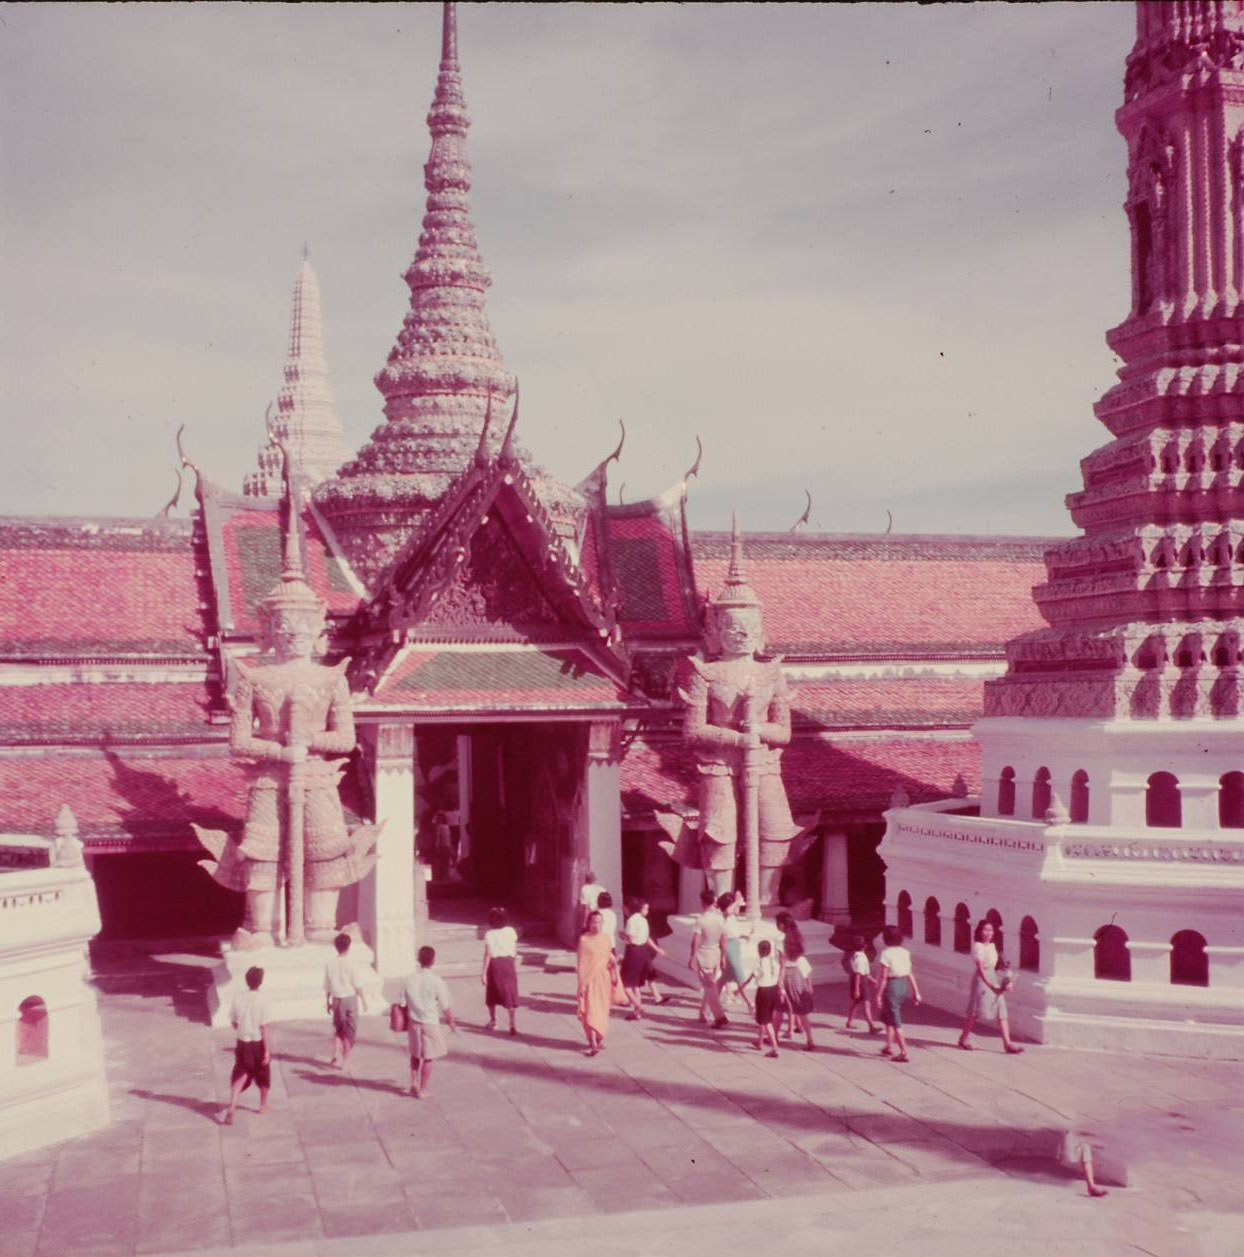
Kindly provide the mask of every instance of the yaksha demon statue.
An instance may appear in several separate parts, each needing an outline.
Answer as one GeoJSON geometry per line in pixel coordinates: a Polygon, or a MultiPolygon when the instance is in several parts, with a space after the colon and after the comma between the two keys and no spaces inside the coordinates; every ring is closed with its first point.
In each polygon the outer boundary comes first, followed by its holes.
{"type": "Polygon", "coordinates": [[[709,657],[692,656],[690,681],[680,695],[685,705],[683,736],[694,750],[697,764],[699,819],[694,827],[677,815],[659,813],[657,818],[675,842],[662,845],[680,865],[703,868],[709,888],[721,895],[734,887],[738,840],[747,838],[749,792],[755,791],[754,814],[759,838],[759,904],[749,905],[753,910],[776,903],[780,870],[792,855],[791,842],[800,831],[793,819],[780,772],[780,755],[792,736],[789,698],[779,657],[763,657],[762,604],[743,576],[741,538],[735,522],[729,571],[722,592],[709,604],[706,628],[709,657]]]}
{"type": "Polygon", "coordinates": [[[238,948],[269,946],[281,940],[281,921],[286,918],[285,942],[328,941],[335,936],[338,890],[359,881],[375,865],[376,826],[348,832],[337,790],[345,759],[355,746],[355,732],[344,662],[334,668],[314,661],[313,654],[324,628],[326,606],[304,578],[291,501],[297,496],[287,491],[286,560],[282,577],[260,606],[272,653],[251,664],[238,661],[238,677],[229,698],[232,711],[230,744],[233,754],[250,763],[250,782],[245,824],[240,840],[221,831],[194,829],[216,861],[203,863],[218,883],[246,893],[246,918],[233,943],[238,948]]]}

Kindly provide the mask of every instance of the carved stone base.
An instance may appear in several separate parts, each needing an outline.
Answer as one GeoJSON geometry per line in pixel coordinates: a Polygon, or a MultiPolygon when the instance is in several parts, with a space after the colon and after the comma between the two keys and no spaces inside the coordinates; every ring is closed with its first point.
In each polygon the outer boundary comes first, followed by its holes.
{"type": "MultiPolygon", "coordinates": [[[[269,947],[237,952],[227,944],[222,947],[223,956],[212,971],[213,984],[208,990],[208,1010],[212,1026],[227,1028],[230,1024],[230,1009],[235,994],[246,989],[245,974],[254,965],[265,970],[261,989],[268,1001],[271,1019],[276,1021],[324,1019],[326,1037],[332,1032],[325,1009],[324,972],[328,960],[336,954],[332,944],[308,943],[296,948],[269,947]]],[[[388,1009],[369,1005],[366,1014],[377,1014],[388,1009]]]]}

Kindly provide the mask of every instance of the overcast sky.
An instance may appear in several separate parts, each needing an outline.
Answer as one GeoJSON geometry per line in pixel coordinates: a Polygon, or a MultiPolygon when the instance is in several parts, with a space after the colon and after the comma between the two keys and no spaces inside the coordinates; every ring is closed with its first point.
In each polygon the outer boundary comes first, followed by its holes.
{"type": "MultiPolygon", "coordinates": [[[[724,527],[734,505],[749,529],[786,529],[813,493],[813,526],[832,531],[894,531],[1067,533],[1063,494],[1079,487],[1078,460],[1107,438],[1091,411],[1117,367],[1102,338],[1129,306],[1124,144],[1112,124],[1134,21],[1131,4],[975,5],[460,5],[460,46],[474,175],[473,216],[491,273],[490,318],[506,361],[522,382],[524,443],[555,476],[576,482],[615,444],[619,417],[630,434],[612,494],[649,497],[679,477],[704,439],[703,472],[690,497],[693,526],[724,527]]],[[[215,481],[238,489],[263,439],[263,412],[281,386],[290,290],[305,239],[322,282],[328,367],[349,444],[357,448],[383,416],[372,380],[399,329],[422,211],[427,112],[439,54],[440,5],[8,5],[0,12],[2,132],[2,386],[5,457],[0,467],[0,512],[152,515],[174,487],[174,430],[185,422],[189,451],[215,481]]]]}

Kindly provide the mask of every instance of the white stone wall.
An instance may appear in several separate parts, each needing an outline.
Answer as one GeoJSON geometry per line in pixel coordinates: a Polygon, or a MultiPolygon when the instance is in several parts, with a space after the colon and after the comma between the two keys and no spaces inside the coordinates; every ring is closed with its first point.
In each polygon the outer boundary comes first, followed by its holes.
{"type": "Polygon", "coordinates": [[[949,816],[973,799],[890,810],[880,854],[886,863],[887,921],[896,922],[901,892],[912,899],[911,947],[923,993],[932,1004],[960,1013],[966,1007],[971,956],[954,952],[955,905],[966,904],[972,927],[992,909],[1001,916],[1007,957],[1016,968],[1017,986],[1010,998],[1012,1024],[1021,1036],[1069,1046],[1123,1048],[1226,1058],[1244,1058],[1244,829],[1218,827],[1217,784],[1223,773],[1239,770],[1244,736],[1220,722],[1201,728],[1023,720],[982,722],[977,728],[985,748],[983,816],[949,816]],[[1090,824],[1034,822],[1028,804],[1033,772],[1048,766],[1059,797],[1077,767],[1091,774],[1090,824]],[[1145,782],[1156,771],[1173,772],[1183,790],[1183,824],[1178,829],[1145,825],[1145,782]],[[1171,984],[1171,938],[1186,929],[1204,936],[1209,964],[1208,987],[1171,984]],[[1094,936],[1109,923],[1125,931],[1132,978],[1122,981],[1095,977],[1094,936]],[[999,818],[995,813],[997,771],[1008,763],[1017,769],[1017,818],[999,818]],[[1036,970],[1019,970],[1022,918],[1036,921],[1040,954],[1036,970]],[[939,947],[925,943],[924,906],[929,896],[938,900],[942,939],[939,947]]]}
{"type": "Polygon", "coordinates": [[[96,1129],[108,1122],[108,1099],[101,1034],[94,992],[87,982],[85,944],[101,928],[94,884],[86,868],[44,868],[0,873],[0,1156],[11,1156],[96,1129]],[[47,1057],[19,1062],[17,1057],[19,1005],[30,996],[40,997],[47,1006],[47,1057]]]}

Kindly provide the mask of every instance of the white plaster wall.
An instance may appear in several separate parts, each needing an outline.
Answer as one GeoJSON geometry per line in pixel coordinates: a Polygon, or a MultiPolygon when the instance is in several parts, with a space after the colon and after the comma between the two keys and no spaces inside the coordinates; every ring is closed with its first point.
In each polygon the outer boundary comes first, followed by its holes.
{"type": "Polygon", "coordinates": [[[1012,1024],[1021,1036],[1074,1046],[1123,1048],[1235,1058],[1244,1056],[1244,831],[1214,828],[1147,829],[1143,826],[1046,825],[1030,821],[945,815],[960,799],[944,803],[890,811],[880,852],[887,865],[887,920],[896,921],[898,894],[906,889],[912,897],[912,949],[922,990],[931,1004],[959,1013],[965,1010],[971,971],[970,956],[953,952],[955,904],[966,903],[973,926],[993,907],[1002,916],[1006,956],[1018,967],[1020,923],[1029,915],[1037,922],[1041,964],[1035,973],[1016,969],[1017,985],[1010,998],[1012,1024]],[[1208,988],[1170,983],[1170,939],[1187,928],[1205,936],[1210,967],[1208,988]],[[1117,924],[1128,936],[1133,978],[1128,983],[1094,977],[1094,934],[1105,924],[1117,924]],[[943,939],[939,948],[924,943],[922,906],[930,894],[939,900],[943,939]]]}
{"type": "Polygon", "coordinates": [[[88,984],[84,945],[100,928],[94,884],[85,867],[39,869],[0,873],[0,1156],[9,1156],[86,1133],[108,1123],[108,1099],[100,1026],[93,989],[88,984]],[[40,996],[48,1008],[48,1057],[18,1065],[16,1051],[19,1004],[29,996],[40,996]]]}

